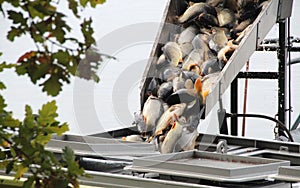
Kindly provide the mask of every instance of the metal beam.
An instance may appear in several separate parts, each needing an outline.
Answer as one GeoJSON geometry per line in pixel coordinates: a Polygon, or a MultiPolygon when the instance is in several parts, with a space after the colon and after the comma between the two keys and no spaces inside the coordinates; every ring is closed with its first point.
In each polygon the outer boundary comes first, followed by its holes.
{"type": "MultiPolygon", "coordinates": [[[[238,113],[238,78],[235,78],[231,84],[231,88],[230,92],[231,97],[230,102],[231,100],[231,113],[238,113]]],[[[236,118],[231,118],[231,135],[236,136],[238,135],[238,119],[236,118]]]]}
{"type": "Polygon", "coordinates": [[[258,79],[278,79],[279,75],[278,76],[278,72],[239,72],[239,75],[238,73],[237,78],[241,78],[258,79]]]}
{"type": "Polygon", "coordinates": [[[286,71],[287,65],[287,20],[285,19],[279,21],[279,41],[278,60],[278,71],[279,75],[278,82],[278,120],[285,124],[286,122],[286,99],[287,95],[286,91],[287,83],[286,85],[287,75],[287,69],[286,71]]]}

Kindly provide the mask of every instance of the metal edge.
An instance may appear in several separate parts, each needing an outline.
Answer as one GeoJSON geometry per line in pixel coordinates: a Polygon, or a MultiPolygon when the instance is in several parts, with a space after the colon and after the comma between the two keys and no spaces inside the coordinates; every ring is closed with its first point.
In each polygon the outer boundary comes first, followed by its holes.
{"type": "Polygon", "coordinates": [[[261,12],[253,23],[253,25],[251,29],[246,35],[241,42],[239,46],[232,55],[228,62],[225,66],[221,72],[220,77],[215,85],[209,94],[206,99],[206,108],[205,112],[206,116],[207,116],[217,102],[219,98],[219,93],[223,94],[230,84],[232,82],[246,62],[254,52],[256,49],[259,41],[263,39],[267,33],[265,31],[271,29],[271,25],[273,26],[276,22],[277,16],[274,16],[275,11],[277,13],[278,5],[278,0],[271,0],[264,10],[261,11],[261,12]],[[263,32],[261,32],[261,29],[258,29],[260,22],[264,23],[264,19],[267,19],[270,15],[275,17],[275,19],[267,25],[268,27],[263,26],[263,32]],[[258,35],[260,38],[259,40],[257,39],[258,35]]]}
{"type": "Polygon", "coordinates": [[[163,155],[159,155],[141,158],[133,160],[132,166],[124,168],[132,171],[147,172],[151,172],[162,173],[168,175],[180,175],[184,177],[186,173],[188,177],[197,178],[202,177],[202,178],[211,180],[215,178],[221,181],[243,181],[254,180],[263,176],[266,177],[271,174],[275,174],[279,166],[289,166],[290,162],[289,161],[274,159],[262,158],[250,156],[241,156],[222,154],[208,152],[198,151],[191,151],[183,153],[175,153],[163,155]],[[197,156],[210,158],[222,161],[228,159],[228,161],[237,161],[253,163],[256,165],[238,168],[224,169],[219,169],[215,167],[205,166],[194,166],[191,164],[180,164],[173,160],[179,159],[183,159],[187,157],[197,156]],[[253,179],[240,174],[245,174],[245,169],[249,175],[257,176],[253,179]]]}
{"type": "Polygon", "coordinates": [[[154,187],[171,188],[175,187],[173,188],[189,187],[208,188],[213,186],[209,186],[196,184],[180,182],[164,180],[152,179],[138,177],[126,175],[113,174],[97,172],[91,172],[87,171],[88,176],[89,175],[93,177],[91,178],[81,178],[79,182],[80,184],[85,185],[99,186],[122,187],[139,187],[150,188],[154,187]]]}

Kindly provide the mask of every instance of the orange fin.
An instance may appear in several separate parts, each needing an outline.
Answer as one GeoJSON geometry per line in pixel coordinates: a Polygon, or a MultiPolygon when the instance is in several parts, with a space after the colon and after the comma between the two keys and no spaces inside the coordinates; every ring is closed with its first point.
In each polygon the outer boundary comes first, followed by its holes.
{"type": "Polygon", "coordinates": [[[171,129],[175,129],[176,125],[176,122],[174,122],[171,128],[171,129]]]}
{"type": "Polygon", "coordinates": [[[205,101],[207,96],[209,93],[208,89],[206,92],[205,90],[202,94],[203,98],[203,101],[205,101]]]}
{"type": "Polygon", "coordinates": [[[194,85],[194,89],[199,93],[203,92],[202,91],[202,83],[200,78],[198,78],[195,83],[194,85]]]}

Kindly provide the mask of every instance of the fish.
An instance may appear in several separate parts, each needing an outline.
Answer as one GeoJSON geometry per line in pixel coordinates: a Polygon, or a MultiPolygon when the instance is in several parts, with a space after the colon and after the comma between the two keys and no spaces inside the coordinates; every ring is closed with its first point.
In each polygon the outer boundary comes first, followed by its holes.
{"type": "Polygon", "coordinates": [[[194,71],[196,73],[200,75],[201,75],[202,70],[204,62],[213,57],[214,57],[214,55],[211,50],[210,50],[206,44],[205,45],[204,43],[203,48],[194,49],[184,61],[182,66],[182,70],[194,71]]]}
{"type": "Polygon", "coordinates": [[[182,104],[177,104],[173,105],[166,111],[162,114],[157,124],[154,134],[155,137],[163,133],[163,129],[164,130],[175,120],[173,119],[182,115],[186,107],[186,104],[184,103],[180,103],[182,104]]]}
{"type": "Polygon", "coordinates": [[[159,83],[159,79],[158,79],[154,77],[153,77],[148,86],[146,90],[146,95],[151,96],[149,95],[157,96],[157,92],[160,84],[159,83]]]}
{"type": "Polygon", "coordinates": [[[162,99],[164,101],[166,100],[168,96],[170,96],[173,92],[173,82],[169,81],[170,82],[166,82],[162,83],[158,90],[157,95],[158,93],[158,98],[162,99]]]}
{"type": "Polygon", "coordinates": [[[237,12],[239,9],[238,1],[236,0],[223,0],[223,2],[222,7],[225,8],[232,10],[233,12],[237,12]]]}
{"type": "Polygon", "coordinates": [[[240,8],[238,12],[238,17],[240,21],[243,21],[247,19],[251,19],[253,20],[257,17],[260,12],[262,8],[260,5],[258,1],[248,0],[241,0],[239,3],[240,8]]]}
{"type": "Polygon", "coordinates": [[[194,88],[192,89],[181,89],[177,91],[172,94],[167,98],[166,103],[170,106],[176,104],[184,103],[189,104],[195,100],[196,99],[200,101],[201,104],[202,102],[202,86],[201,79],[199,78],[195,81],[194,86],[194,88]]]}
{"type": "Polygon", "coordinates": [[[208,0],[205,2],[209,5],[214,6],[212,7],[217,7],[222,1],[223,3],[223,0],[208,0]]]}
{"type": "Polygon", "coordinates": [[[252,22],[252,21],[251,19],[247,19],[239,23],[233,28],[231,32],[235,34],[239,33],[245,30],[252,22]]]}
{"type": "Polygon", "coordinates": [[[199,75],[191,71],[183,71],[182,73],[184,74],[182,74],[186,80],[190,79],[190,81],[191,79],[194,84],[199,77],[199,75]]]}
{"type": "Polygon", "coordinates": [[[139,142],[143,142],[144,141],[142,137],[140,136],[142,135],[128,135],[130,136],[122,137],[123,142],[124,141],[139,142]]]}
{"type": "Polygon", "coordinates": [[[206,13],[215,15],[216,13],[216,9],[215,11],[214,7],[202,2],[198,3],[195,3],[186,9],[186,10],[178,19],[178,23],[182,23],[180,24],[187,22],[191,20],[194,20],[198,15],[202,13],[206,13]]]}
{"type": "Polygon", "coordinates": [[[175,92],[179,90],[180,89],[184,88],[185,83],[185,79],[181,76],[183,75],[181,73],[179,76],[174,78],[172,82],[173,88],[173,92],[175,92]]]}
{"type": "Polygon", "coordinates": [[[170,130],[167,134],[162,144],[161,143],[160,151],[162,154],[171,153],[174,151],[176,145],[182,134],[183,126],[177,121],[175,121],[172,126],[170,130]]]}
{"type": "Polygon", "coordinates": [[[196,35],[192,41],[193,48],[195,49],[208,48],[208,41],[207,36],[209,35],[205,34],[200,34],[196,35]]]}
{"type": "Polygon", "coordinates": [[[156,69],[159,70],[163,69],[164,68],[169,66],[170,64],[170,63],[166,58],[164,54],[161,54],[158,59],[156,63],[156,69]]]}
{"type": "Polygon", "coordinates": [[[238,37],[233,41],[234,43],[239,44],[244,37],[251,29],[252,28],[252,24],[250,24],[250,25],[246,27],[247,28],[242,31],[243,32],[238,33],[238,37]]]}
{"type": "Polygon", "coordinates": [[[198,32],[198,29],[194,26],[190,26],[186,28],[179,34],[179,35],[176,41],[179,44],[190,43],[194,38],[198,32]]]}
{"type": "Polygon", "coordinates": [[[183,56],[183,58],[190,53],[193,49],[193,47],[191,43],[195,36],[198,32],[198,29],[194,26],[190,26],[186,28],[178,35],[178,36],[176,40],[182,52],[183,56]]]}
{"type": "Polygon", "coordinates": [[[213,32],[211,40],[209,41],[209,45],[210,49],[216,51],[214,52],[219,52],[219,50],[220,50],[227,45],[228,40],[226,34],[225,35],[225,30],[223,28],[219,28],[215,27],[214,29],[213,27],[213,32]]]}
{"type": "Polygon", "coordinates": [[[221,71],[223,67],[221,63],[219,61],[217,57],[213,57],[215,58],[212,58],[208,60],[203,63],[203,66],[201,74],[203,76],[214,73],[215,72],[221,71]]]}
{"type": "Polygon", "coordinates": [[[186,79],[185,84],[184,82],[184,87],[187,89],[192,89],[194,84],[193,85],[193,81],[190,79],[186,79]]]}
{"type": "Polygon", "coordinates": [[[192,44],[191,42],[187,42],[185,43],[179,44],[179,46],[181,50],[182,54],[182,58],[185,58],[189,53],[190,55],[190,52],[194,49],[192,44]]]}
{"type": "Polygon", "coordinates": [[[161,72],[160,76],[163,81],[171,81],[181,73],[181,69],[179,67],[169,66],[165,68],[163,72],[161,72]]]}
{"type": "Polygon", "coordinates": [[[152,96],[149,96],[144,105],[142,113],[144,120],[144,121],[146,125],[145,130],[142,130],[142,132],[145,132],[152,131],[155,129],[157,122],[161,116],[164,112],[163,103],[160,99],[156,97],[151,95],[152,96]]]}
{"type": "Polygon", "coordinates": [[[179,62],[182,62],[182,54],[181,50],[179,46],[176,42],[167,42],[162,49],[163,52],[167,60],[171,62],[174,66],[178,66],[179,62]]]}
{"type": "Polygon", "coordinates": [[[202,49],[194,49],[187,57],[184,61],[182,65],[182,70],[186,70],[190,71],[192,66],[197,66],[201,67],[203,60],[203,53],[202,49]]]}
{"type": "Polygon", "coordinates": [[[225,8],[226,9],[222,9],[218,11],[218,15],[217,16],[219,24],[220,27],[224,27],[233,28],[236,23],[237,18],[236,17],[233,11],[229,9],[225,8]]]}
{"type": "Polygon", "coordinates": [[[137,128],[140,133],[145,132],[146,128],[146,124],[144,120],[144,116],[140,113],[136,112],[134,112],[134,120],[132,124],[132,125],[136,125],[137,128]]]}
{"type": "Polygon", "coordinates": [[[226,56],[227,53],[231,53],[235,51],[236,48],[237,50],[238,46],[238,45],[233,44],[233,40],[229,41],[227,45],[220,50],[217,55],[217,56],[219,63],[223,63],[226,64],[228,60],[226,56]]]}
{"type": "Polygon", "coordinates": [[[194,129],[191,133],[187,128],[183,128],[182,131],[181,135],[177,142],[175,146],[175,152],[183,151],[187,151],[195,149],[196,141],[197,138],[199,134],[196,129],[195,131],[194,129]]]}
{"type": "Polygon", "coordinates": [[[220,76],[221,72],[214,72],[216,73],[212,73],[207,75],[202,78],[202,86],[203,100],[205,104],[205,102],[206,96],[210,93],[212,88],[214,87],[220,76]]]}
{"type": "Polygon", "coordinates": [[[197,18],[195,22],[197,26],[201,27],[203,26],[207,28],[209,28],[219,26],[219,21],[217,17],[211,14],[203,13],[201,13],[197,18]]]}

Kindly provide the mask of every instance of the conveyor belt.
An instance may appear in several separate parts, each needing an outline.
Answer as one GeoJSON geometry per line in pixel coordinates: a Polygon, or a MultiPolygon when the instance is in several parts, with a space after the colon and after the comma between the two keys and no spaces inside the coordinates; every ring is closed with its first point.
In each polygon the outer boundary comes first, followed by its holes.
{"type": "MultiPolygon", "coordinates": [[[[261,12],[252,24],[252,26],[240,43],[239,46],[231,56],[229,60],[223,69],[216,83],[210,92],[206,99],[205,110],[205,115],[207,116],[234,79],[250,57],[258,48],[259,45],[277,21],[291,16],[291,12],[293,0],[269,0],[269,2],[261,12]]],[[[141,93],[141,110],[147,98],[145,95],[145,91],[155,73],[155,65],[163,44],[174,39],[174,34],[178,33],[181,27],[174,24],[174,19],[176,15],[181,15],[185,10],[187,5],[184,1],[174,0],[170,0],[167,4],[163,19],[162,20],[162,24],[150,55],[150,59],[145,70],[141,93]]]]}

